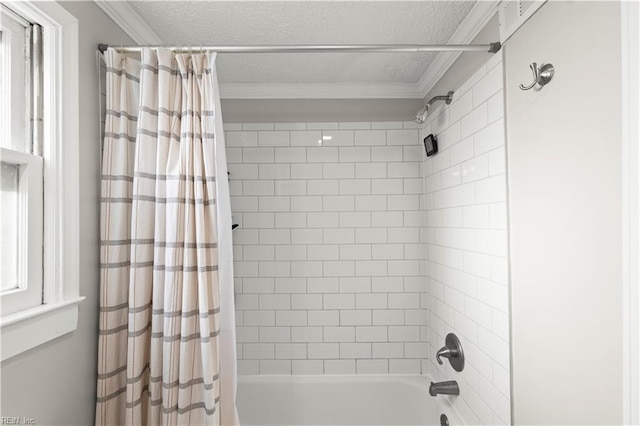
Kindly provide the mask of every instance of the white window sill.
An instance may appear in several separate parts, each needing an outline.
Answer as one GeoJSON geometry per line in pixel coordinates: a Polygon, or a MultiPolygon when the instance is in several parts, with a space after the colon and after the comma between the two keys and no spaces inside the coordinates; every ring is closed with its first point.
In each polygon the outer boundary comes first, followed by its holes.
{"type": "Polygon", "coordinates": [[[78,322],[78,304],[83,301],[85,297],[79,297],[52,304],[45,304],[0,318],[0,325],[1,343],[0,349],[1,361],[5,360],[75,330],[78,322]]]}

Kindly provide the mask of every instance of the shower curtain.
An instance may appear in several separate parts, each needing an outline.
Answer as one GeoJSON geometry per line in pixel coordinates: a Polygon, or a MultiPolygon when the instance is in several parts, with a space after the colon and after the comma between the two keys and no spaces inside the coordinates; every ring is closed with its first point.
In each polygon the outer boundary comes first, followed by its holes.
{"type": "Polygon", "coordinates": [[[107,70],[105,132],[102,167],[100,320],[96,425],[239,425],[235,404],[236,375],[231,226],[231,216],[225,150],[215,65],[215,54],[176,54],[168,50],[143,49],[141,61],[134,60],[109,49],[105,54],[107,70]]]}

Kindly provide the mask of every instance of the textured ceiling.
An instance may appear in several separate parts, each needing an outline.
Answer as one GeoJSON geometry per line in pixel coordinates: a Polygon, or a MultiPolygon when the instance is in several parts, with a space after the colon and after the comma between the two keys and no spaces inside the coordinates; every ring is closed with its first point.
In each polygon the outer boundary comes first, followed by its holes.
{"type": "MultiPolygon", "coordinates": [[[[214,45],[369,44],[445,44],[474,5],[474,1],[423,1],[131,1],[131,5],[163,40],[169,45],[214,45]]],[[[225,83],[416,83],[436,56],[432,53],[376,53],[298,54],[220,54],[218,61],[219,80],[225,83]]]]}

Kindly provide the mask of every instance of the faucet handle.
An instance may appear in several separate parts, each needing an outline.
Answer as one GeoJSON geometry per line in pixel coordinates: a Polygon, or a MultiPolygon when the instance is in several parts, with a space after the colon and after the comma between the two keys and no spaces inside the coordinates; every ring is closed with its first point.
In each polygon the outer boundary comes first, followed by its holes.
{"type": "Polygon", "coordinates": [[[436,352],[436,359],[439,365],[443,365],[442,357],[447,358],[454,369],[459,372],[463,370],[464,366],[464,355],[460,341],[455,334],[449,333],[446,337],[445,346],[436,352]]]}
{"type": "Polygon", "coordinates": [[[437,351],[436,356],[437,361],[440,365],[444,364],[440,357],[450,358],[457,357],[459,353],[458,352],[455,348],[450,348],[446,346],[437,351]]]}

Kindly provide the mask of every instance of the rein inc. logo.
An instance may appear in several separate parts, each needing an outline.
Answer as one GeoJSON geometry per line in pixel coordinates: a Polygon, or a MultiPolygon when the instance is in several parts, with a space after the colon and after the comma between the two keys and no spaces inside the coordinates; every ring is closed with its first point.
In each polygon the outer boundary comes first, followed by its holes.
{"type": "Polygon", "coordinates": [[[10,417],[2,416],[4,417],[0,417],[0,425],[35,425],[36,423],[34,418],[22,417],[10,417]]]}

